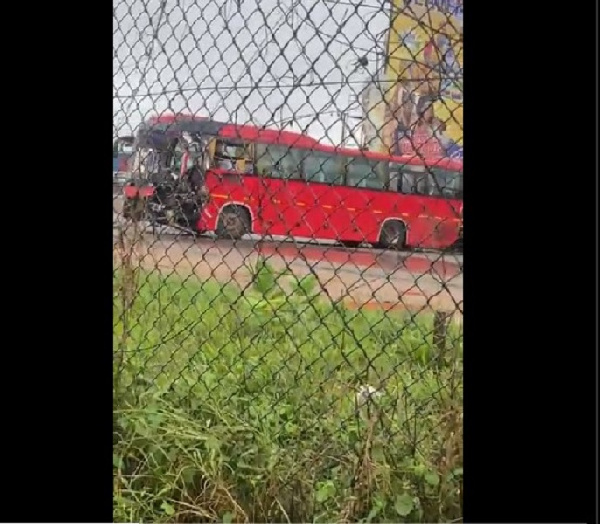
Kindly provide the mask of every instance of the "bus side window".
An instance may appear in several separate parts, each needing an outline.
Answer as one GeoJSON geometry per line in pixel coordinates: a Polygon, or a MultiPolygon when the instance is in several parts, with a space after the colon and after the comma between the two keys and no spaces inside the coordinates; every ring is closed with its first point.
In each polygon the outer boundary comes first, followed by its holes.
{"type": "Polygon", "coordinates": [[[209,162],[212,167],[214,164],[215,155],[216,151],[216,144],[217,140],[215,138],[211,138],[208,142],[208,150],[209,162]]]}
{"type": "Polygon", "coordinates": [[[428,173],[418,173],[416,176],[416,193],[420,195],[429,195],[433,193],[434,187],[431,182],[431,175],[428,173]]]}
{"type": "Polygon", "coordinates": [[[278,152],[280,167],[280,171],[283,178],[290,180],[303,180],[303,160],[301,151],[287,146],[275,146],[277,152],[278,152]]]}
{"type": "Polygon", "coordinates": [[[389,180],[388,185],[386,189],[392,192],[401,192],[401,175],[397,169],[391,167],[389,171],[389,180]]]}
{"type": "Polygon", "coordinates": [[[217,168],[232,171],[237,171],[241,173],[248,173],[248,170],[253,171],[253,162],[250,147],[246,144],[237,141],[217,140],[216,143],[213,158],[213,165],[217,168]]]}
{"type": "Polygon", "coordinates": [[[255,168],[254,161],[255,157],[254,152],[254,144],[246,144],[244,152],[245,152],[245,158],[244,173],[249,175],[255,174],[255,168]]]}
{"type": "Polygon", "coordinates": [[[270,152],[265,144],[257,144],[255,149],[256,153],[256,168],[258,176],[267,176],[270,171],[272,163],[272,160],[270,156],[270,152]]]}
{"type": "Polygon", "coordinates": [[[412,194],[417,193],[417,189],[416,185],[415,174],[410,172],[404,171],[399,171],[399,181],[400,183],[398,188],[401,193],[406,194],[412,194]]]}
{"type": "Polygon", "coordinates": [[[404,194],[431,195],[433,186],[432,179],[432,175],[422,166],[403,166],[400,170],[400,184],[399,191],[404,194]]]}
{"type": "Polygon", "coordinates": [[[256,147],[257,154],[256,159],[257,170],[259,175],[272,178],[297,180],[302,178],[302,171],[301,167],[302,161],[298,151],[287,146],[258,144],[256,147]]]}
{"type": "Polygon", "coordinates": [[[304,158],[304,171],[306,176],[306,180],[310,182],[317,182],[335,185],[343,185],[344,181],[344,170],[343,159],[341,156],[330,153],[315,152],[311,152],[304,158]]]}
{"type": "Polygon", "coordinates": [[[385,166],[383,162],[379,162],[359,157],[355,157],[348,160],[346,174],[346,184],[351,187],[358,187],[372,189],[384,189],[387,176],[385,172],[385,166]]]}
{"type": "Polygon", "coordinates": [[[445,169],[436,168],[432,169],[439,190],[439,195],[447,198],[458,199],[462,199],[462,173],[455,171],[450,171],[445,169]]]}
{"type": "Polygon", "coordinates": [[[223,140],[217,140],[215,153],[214,156],[214,164],[216,168],[227,170],[233,170],[234,168],[235,154],[232,159],[231,155],[233,147],[223,140]]]}

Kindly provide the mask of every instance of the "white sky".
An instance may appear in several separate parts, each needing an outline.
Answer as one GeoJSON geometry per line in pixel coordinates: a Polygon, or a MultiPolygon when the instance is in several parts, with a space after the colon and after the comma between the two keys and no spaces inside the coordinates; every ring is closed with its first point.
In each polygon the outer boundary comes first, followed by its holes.
{"type": "MultiPolygon", "coordinates": [[[[341,123],[339,116],[326,111],[350,109],[351,114],[361,116],[360,92],[376,70],[376,51],[383,51],[385,35],[389,26],[389,8],[381,5],[382,0],[318,0],[241,0],[240,11],[232,0],[163,0],[164,10],[150,60],[144,57],[152,41],[152,26],[157,26],[162,0],[113,0],[114,18],[113,96],[115,135],[130,133],[148,115],[167,110],[197,112],[219,120],[270,124],[291,116],[310,115],[298,119],[292,129],[306,132],[322,140],[340,143],[341,123]],[[356,69],[356,59],[366,54],[369,59],[369,67],[356,69]],[[292,75],[301,78],[294,88],[292,75]]],[[[351,120],[352,127],[359,127],[359,120],[351,120]]]]}

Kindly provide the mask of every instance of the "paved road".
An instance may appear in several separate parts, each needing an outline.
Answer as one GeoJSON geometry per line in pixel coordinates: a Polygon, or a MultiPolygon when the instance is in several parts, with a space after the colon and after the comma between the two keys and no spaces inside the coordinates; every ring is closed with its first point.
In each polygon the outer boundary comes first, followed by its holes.
{"type": "Polygon", "coordinates": [[[286,270],[297,276],[314,275],[320,281],[322,293],[333,299],[345,299],[357,304],[377,303],[390,305],[399,304],[411,308],[431,307],[454,311],[462,308],[462,275],[455,255],[418,254],[407,252],[392,253],[380,250],[360,249],[350,250],[329,245],[300,244],[252,239],[233,241],[165,234],[158,236],[144,234],[137,250],[141,263],[144,267],[170,274],[175,273],[182,275],[194,274],[203,279],[212,278],[225,282],[235,281],[243,287],[251,282],[253,269],[262,255],[275,270],[286,270]]]}
{"type": "MultiPolygon", "coordinates": [[[[203,279],[214,277],[221,281],[235,281],[244,286],[250,282],[253,268],[261,256],[268,259],[269,263],[278,270],[286,269],[298,276],[313,274],[318,278],[324,294],[334,299],[346,299],[358,303],[403,304],[411,308],[431,307],[455,311],[462,308],[462,254],[418,253],[407,251],[395,252],[370,248],[348,249],[324,242],[319,244],[291,241],[278,237],[266,240],[254,235],[238,241],[217,240],[209,237],[192,237],[164,227],[156,236],[148,228],[137,250],[145,267],[171,273],[194,274],[203,279]]],[[[114,210],[114,235],[117,240],[120,224],[121,199],[116,195],[114,210]]]]}

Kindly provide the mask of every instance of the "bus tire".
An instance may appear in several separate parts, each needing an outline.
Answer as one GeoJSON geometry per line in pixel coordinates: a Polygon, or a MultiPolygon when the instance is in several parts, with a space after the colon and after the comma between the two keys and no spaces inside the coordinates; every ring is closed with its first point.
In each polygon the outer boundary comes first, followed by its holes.
{"type": "Polygon", "coordinates": [[[127,220],[131,219],[133,215],[134,202],[130,199],[125,199],[122,210],[123,218],[127,220]]]}
{"type": "Polygon", "coordinates": [[[219,238],[234,240],[240,239],[242,236],[251,232],[251,220],[249,211],[246,207],[234,205],[231,205],[224,208],[220,214],[217,226],[216,233],[219,238]]]}
{"type": "Polygon", "coordinates": [[[404,249],[406,245],[406,227],[403,222],[396,220],[391,220],[385,223],[380,234],[379,245],[384,249],[396,249],[394,250],[404,249]]]}
{"type": "Polygon", "coordinates": [[[137,221],[143,220],[145,212],[145,203],[143,199],[137,198],[132,199],[126,199],[123,205],[123,217],[128,220],[137,221]]]}

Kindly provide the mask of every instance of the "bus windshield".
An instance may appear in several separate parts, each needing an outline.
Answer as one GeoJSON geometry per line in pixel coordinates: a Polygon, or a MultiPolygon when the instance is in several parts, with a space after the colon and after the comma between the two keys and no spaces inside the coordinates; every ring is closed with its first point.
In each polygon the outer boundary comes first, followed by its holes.
{"type": "Polygon", "coordinates": [[[146,179],[159,172],[165,167],[168,157],[164,152],[161,152],[150,149],[142,148],[137,151],[135,156],[134,169],[140,177],[146,179]]]}

